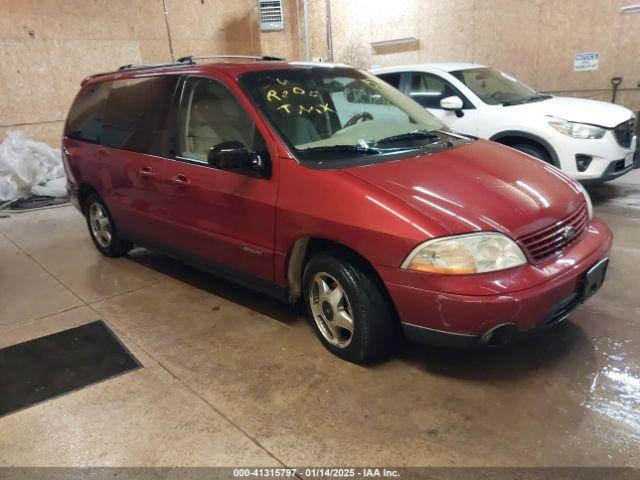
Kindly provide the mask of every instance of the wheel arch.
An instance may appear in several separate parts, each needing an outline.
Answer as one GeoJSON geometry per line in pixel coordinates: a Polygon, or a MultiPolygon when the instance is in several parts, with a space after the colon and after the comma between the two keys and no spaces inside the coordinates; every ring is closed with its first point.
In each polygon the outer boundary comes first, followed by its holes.
{"type": "Polygon", "coordinates": [[[489,140],[509,146],[512,146],[522,142],[534,145],[543,148],[548,154],[554,166],[560,168],[560,163],[558,155],[552,145],[546,140],[538,135],[529,132],[518,130],[507,130],[505,131],[499,132],[490,137],[489,140]]]}
{"type": "Polygon", "coordinates": [[[349,261],[353,263],[370,275],[371,280],[373,281],[388,299],[392,308],[395,312],[395,306],[386,288],[382,279],[372,263],[367,258],[357,251],[341,242],[321,237],[312,236],[297,239],[290,248],[287,258],[287,279],[289,287],[289,299],[292,303],[302,296],[302,279],[305,267],[310,259],[316,255],[325,252],[331,252],[340,258],[349,261]]]}
{"type": "Polygon", "coordinates": [[[100,196],[97,190],[88,183],[81,183],[78,188],[78,193],[77,193],[79,205],[81,210],[84,215],[86,215],[86,202],[88,198],[91,194],[95,194],[100,196]]]}

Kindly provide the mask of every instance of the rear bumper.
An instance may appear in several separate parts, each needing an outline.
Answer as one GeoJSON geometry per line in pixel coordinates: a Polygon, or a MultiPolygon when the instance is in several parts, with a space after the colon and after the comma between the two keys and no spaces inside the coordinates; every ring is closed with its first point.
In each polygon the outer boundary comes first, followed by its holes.
{"type": "Polygon", "coordinates": [[[78,210],[82,212],[82,210],[79,199],[77,187],[75,185],[68,181],[67,184],[66,190],[70,201],[78,210]]]}
{"type": "Polygon", "coordinates": [[[541,269],[550,272],[548,280],[543,283],[528,287],[513,284],[513,276],[509,280],[514,291],[485,295],[470,295],[421,289],[416,286],[385,282],[400,317],[405,333],[410,339],[447,346],[467,347],[477,344],[483,334],[500,325],[513,325],[518,332],[545,328],[559,323],[574,309],[580,305],[582,298],[578,297],[585,273],[602,259],[608,256],[612,241],[611,232],[605,224],[596,220],[592,226],[592,236],[597,229],[598,241],[589,253],[577,248],[556,259],[556,264],[564,264],[565,268],[561,272],[553,269],[555,265],[546,265],[541,269]]]}

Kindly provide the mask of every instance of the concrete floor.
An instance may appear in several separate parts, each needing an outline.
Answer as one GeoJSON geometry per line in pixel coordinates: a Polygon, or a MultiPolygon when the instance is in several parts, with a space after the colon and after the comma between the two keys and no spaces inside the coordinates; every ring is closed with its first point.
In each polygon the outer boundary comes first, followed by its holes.
{"type": "Polygon", "coordinates": [[[0,347],[103,318],[145,366],[141,369],[0,418],[0,465],[5,466],[221,466],[249,465],[462,466],[636,466],[640,464],[640,294],[640,170],[620,181],[591,189],[597,213],[608,221],[616,235],[607,282],[601,291],[573,314],[570,323],[505,351],[457,352],[404,343],[391,360],[368,369],[338,360],[323,349],[305,320],[287,306],[143,249],[136,249],[129,258],[109,259],[100,256],[91,243],[81,216],[71,207],[18,214],[0,220],[0,347]]]}

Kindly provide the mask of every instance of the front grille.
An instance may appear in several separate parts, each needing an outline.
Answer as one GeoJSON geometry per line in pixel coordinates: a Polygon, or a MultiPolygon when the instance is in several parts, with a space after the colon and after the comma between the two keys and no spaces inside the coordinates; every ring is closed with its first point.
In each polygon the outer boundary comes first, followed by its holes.
{"type": "Polygon", "coordinates": [[[588,222],[588,213],[586,204],[584,202],[577,210],[567,217],[553,225],[518,239],[520,244],[531,259],[537,263],[561,252],[566,248],[577,241],[585,232],[588,222]]]}
{"type": "Polygon", "coordinates": [[[616,126],[613,130],[614,133],[618,142],[622,147],[629,148],[631,145],[635,130],[635,119],[631,119],[616,126]]]}

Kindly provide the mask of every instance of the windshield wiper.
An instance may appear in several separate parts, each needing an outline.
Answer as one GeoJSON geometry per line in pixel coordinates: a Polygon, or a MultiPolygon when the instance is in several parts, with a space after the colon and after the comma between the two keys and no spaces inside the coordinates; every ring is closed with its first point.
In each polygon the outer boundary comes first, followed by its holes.
{"type": "Polygon", "coordinates": [[[545,94],[536,94],[527,100],[527,102],[545,100],[553,97],[551,96],[553,95],[545,94]]]}
{"type": "Polygon", "coordinates": [[[551,98],[552,98],[552,96],[547,94],[536,94],[527,99],[512,101],[503,102],[502,105],[505,106],[509,106],[527,103],[545,100],[551,98]]]}
{"type": "Polygon", "coordinates": [[[318,146],[305,148],[299,151],[306,152],[318,151],[333,152],[346,152],[360,154],[379,154],[383,151],[380,149],[358,145],[327,145],[325,146],[318,146]]]}
{"type": "Polygon", "coordinates": [[[453,133],[455,132],[440,129],[436,130],[436,131],[444,135],[455,138],[455,139],[470,140],[477,140],[480,138],[479,137],[468,134],[464,134],[457,132],[453,133]]]}
{"type": "Polygon", "coordinates": [[[386,137],[376,141],[374,145],[378,145],[386,143],[392,143],[405,140],[423,139],[434,140],[440,140],[440,133],[436,131],[420,130],[415,130],[410,132],[405,133],[386,137]]]}

